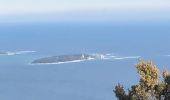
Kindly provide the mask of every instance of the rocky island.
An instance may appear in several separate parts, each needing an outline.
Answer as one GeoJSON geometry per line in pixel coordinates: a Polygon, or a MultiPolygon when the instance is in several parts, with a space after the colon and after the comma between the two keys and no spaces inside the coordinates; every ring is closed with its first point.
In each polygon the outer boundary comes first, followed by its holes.
{"type": "Polygon", "coordinates": [[[0,55],[7,55],[9,53],[4,52],[0,52],[0,55]]]}
{"type": "Polygon", "coordinates": [[[103,57],[101,55],[97,55],[83,54],[77,54],[73,55],[67,55],[55,56],[43,58],[38,59],[33,61],[32,64],[57,64],[71,62],[77,62],[81,61],[90,60],[98,58],[99,58],[103,57]]]}

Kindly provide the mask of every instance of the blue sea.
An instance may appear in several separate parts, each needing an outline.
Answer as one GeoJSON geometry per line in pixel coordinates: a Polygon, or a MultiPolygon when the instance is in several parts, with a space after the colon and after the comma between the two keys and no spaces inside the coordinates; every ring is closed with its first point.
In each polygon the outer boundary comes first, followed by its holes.
{"type": "Polygon", "coordinates": [[[137,84],[139,77],[135,69],[135,65],[139,59],[134,57],[140,56],[140,59],[151,60],[162,70],[165,66],[170,71],[170,23],[166,22],[148,22],[116,23],[112,22],[90,23],[65,23],[60,22],[56,23],[23,23],[1,24],[0,27],[0,52],[10,52],[12,55],[0,55],[0,99],[3,100],[116,100],[113,90],[114,86],[118,83],[124,85],[126,90],[132,85],[137,84]],[[40,58],[54,56],[62,55],[83,54],[81,53],[90,54],[96,53],[103,54],[109,54],[120,57],[118,59],[92,60],[72,63],[58,64],[45,64],[37,65],[29,64],[33,61],[40,58]],[[25,51],[36,51],[34,52],[23,52],[25,51]]]}

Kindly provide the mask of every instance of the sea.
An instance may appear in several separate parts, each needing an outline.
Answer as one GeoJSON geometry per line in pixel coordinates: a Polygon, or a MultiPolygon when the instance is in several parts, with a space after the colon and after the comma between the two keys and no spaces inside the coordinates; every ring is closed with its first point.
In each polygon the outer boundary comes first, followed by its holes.
{"type": "Polygon", "coordinates": [[[8,54],[0,54],[0,99],[3,100],[115,100],[116,98],[113,92],[114,86],[119,83],[123,85],[125,89],[129,89],[131,85],[138,84],[139,76],[136,71],[135,66],[140,59],[153,61],[161,71],[164,67],[170,70],[170,23],[166,22],[151,22],[130,22],[126,23],[106,22],[78,22],[72,23],[63,22],[25,23],[12,23],[0,24],[0,52],[4,52],[8,54]],[[65,55],[73,55],[75,54],[103,54],[110,57],[107,59],[99,59],[67,63],[55,64],[31,64],[34,60],[46,57],[65,55]]]}

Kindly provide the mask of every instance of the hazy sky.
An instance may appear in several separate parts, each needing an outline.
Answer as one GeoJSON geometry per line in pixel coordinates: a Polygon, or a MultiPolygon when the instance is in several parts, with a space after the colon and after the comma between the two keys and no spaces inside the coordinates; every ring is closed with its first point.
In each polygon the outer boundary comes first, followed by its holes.
{"type": "Polygon", "coordinates": [[[95,21],[101,20],[105,21],[106,20],[114,20],[120,19],[124,16],[126,16],[127,17],[123,19],[127,19],[129,18],[133,19],[137,17],[146,18],[144,19],[159,18],[163,18],[161,19],[169,18],[170,6],[170,1],[168,0],[5,0],[1,0],[0,3],[0,22],[11,21],[45,21],[52,20],[59,21],[80,20],[97,20],[95,21]],[[138,15],[136,16],[133,15],[138,15]]]}

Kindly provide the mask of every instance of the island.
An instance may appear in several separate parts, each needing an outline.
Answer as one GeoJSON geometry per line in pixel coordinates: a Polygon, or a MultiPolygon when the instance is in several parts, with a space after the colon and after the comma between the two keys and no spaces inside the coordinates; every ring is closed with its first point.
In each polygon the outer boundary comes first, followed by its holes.
{"type": "Polygon", "coordinates": [[[0,55],[7,55],[9,53],[5,52],[0,52],[0,55]]]}
{"type": "Polygon", "coordinates": [[[102,55],[98,55],[94,54],[96,55],[92,54],[76,54],[72,55],[66,55],[56,56],[41,58],[33,61],[32,64],[57,64],[64,63],[73,62],[77,62],[89,60],[99,59],[102,58],[102,55]]]}

